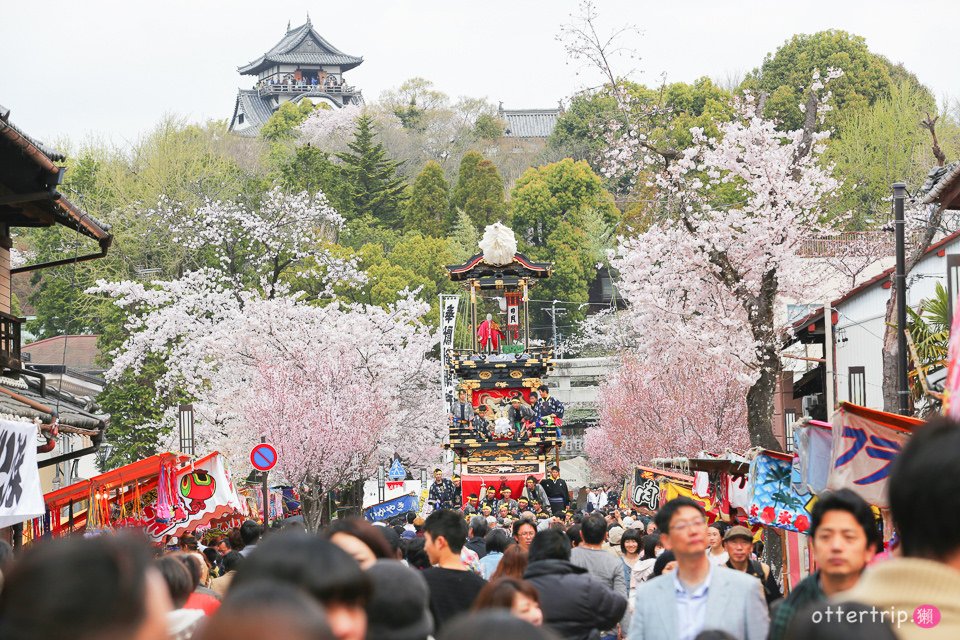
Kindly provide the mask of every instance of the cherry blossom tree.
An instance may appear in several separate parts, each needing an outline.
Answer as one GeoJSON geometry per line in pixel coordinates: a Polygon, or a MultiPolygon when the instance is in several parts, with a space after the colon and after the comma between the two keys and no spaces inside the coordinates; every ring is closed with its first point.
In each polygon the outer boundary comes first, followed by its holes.
{"type": "Polygon", "coordinates": [[[749,446],[749,435],[746,426],[746,385],[706,361],[679,363],[668,370],[628,355],[619,370],[602,384],[599,392],[600,420],[598,425],[587,430],[585,437],[585,449],[594,473],[605,478],[622,478],[637,464],[660,457],[692,456],[701,451],[720,453],[726,450],[742,451],[749,446]]]}
{"type": "MultiPolygon", "coordinates": [[[[694,144],[659,174],[657,183],[667,196],[669,214],[639,236],[622,239],[611,264],[621,273],[620,292],[627,301],[639,355],[670,370],[692,357],[705,356],[725,375],[749,386],[746,398],[751,444],[779,450],[772,428],[773,396],[781,368],[779,355],[789,328],[783,303],[785,299],[803,300],[812,278],[798,253],[805,235],[817,229],[821,204],[839,184],[819,162],[825,135],[806,129],[780,133],[773,121],[761,117],[749,96],[738,104],[738,118],[720,126],[721,138],[707,138],[701,130],[693,129],[694,144]]],[[[815,77],[810,94],[819,97],[824,83],[815,77]]],[[[816,111],[821,100],[807,101],[816,111]]],[[[628,133],[626,146],[635,145],[628,133]]]]}
{"type": "Polygon", "coordinates": [[[327,152],[343,151],[355,127],[356,121],[365,111],[360,105],[348,105],[339,109],[316,109],[298,128],[299,142],[303,144],[309,144],[327,152]]]}

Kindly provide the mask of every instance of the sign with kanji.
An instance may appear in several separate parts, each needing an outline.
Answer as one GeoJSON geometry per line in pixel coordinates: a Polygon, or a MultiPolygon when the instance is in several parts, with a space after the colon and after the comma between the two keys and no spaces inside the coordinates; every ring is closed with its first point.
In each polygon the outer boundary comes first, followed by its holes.
{"type": "Polygon", "coordinates": [[[250,458],[251,462],[255,469],[264,472],[271,470],[276,465],[278,457],[276,449],[271,445],[267,443],[260,443],[253,447],[251,451],[250,458]]]}
{"type": "Polygon", "coordinates": [[[833,416],[832,461],[826,488],[833,490],[848,488],[856,492],[869,503],[881,508],[889,507],[886,488],[892,463],[908,439],[912,427],[920,421],[844,403],[833,416]]]}
{"type": "Polygon", "coordinates": [[[0,420],[0,527],[4,527],[41,516],[45,513],[45,507],[38,469],[36,446],[37,426],[31,423],[0,420]]]}
{"type": "Polygon", "coordinates": [[[414,495],[405,495],[400,497],[367,507],[364,511],[364,517],[369,521],[375,522],[382,521],[410,512],[415,512],[419,510],[420,500],[414,495]]]}
{"type": "Polygon", "coordinates": [[[442,374],[442,389],[443,399],[446,406],[452,406],[454,399],[454,388],[456,384],[456,380],[448,365],[448,353],[454,345],[456,318],[460,295],[441,295],[441,309],[440,338],[442,374]]]}

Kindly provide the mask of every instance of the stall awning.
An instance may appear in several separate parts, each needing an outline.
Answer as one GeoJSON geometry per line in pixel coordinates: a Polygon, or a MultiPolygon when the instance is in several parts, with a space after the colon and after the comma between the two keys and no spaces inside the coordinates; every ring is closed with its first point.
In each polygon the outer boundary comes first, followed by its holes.
{"type": "Polygon", "coordinates": [[[157,476],[163,464],[173,464],[178,465],[190,459],[186,456],[167,452],[153,456],[107,472],[49,493],[44,496],[48,511],[64,507],[73,502],[78,502],[88,499],[92,488],[109,491],[157,476]]]}

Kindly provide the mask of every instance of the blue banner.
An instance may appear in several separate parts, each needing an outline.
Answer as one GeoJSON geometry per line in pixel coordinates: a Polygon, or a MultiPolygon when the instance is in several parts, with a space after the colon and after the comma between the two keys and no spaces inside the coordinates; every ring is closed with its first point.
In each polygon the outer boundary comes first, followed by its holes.
{"type": "Polygon", "coordinates": [[[409,495],[405,495],[369,507],[364,510],[364,516],[367,520],[375,522],[389,519],[411,511],[415,512],[419,510],[419,499],[415,496],[409,495]]]}

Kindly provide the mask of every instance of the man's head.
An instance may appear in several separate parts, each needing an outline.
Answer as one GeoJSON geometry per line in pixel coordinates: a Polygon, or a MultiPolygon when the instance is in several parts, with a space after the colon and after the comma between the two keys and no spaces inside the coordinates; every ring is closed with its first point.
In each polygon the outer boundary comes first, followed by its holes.
{"type": "Polygon", "coordinates": [[[565,533],[556,529],[549,528],[537,533],[533,539],[528,554],[529,562],[552,559],[563,560],[569,560],[570,556],[570,542],[565,533]]]}
{"type": "Polygon", "coordinates": [[[541,398],[547,399],[546,398],[550,396],[549,395],[549,389],[547,385],[541,385],[538,390],[540,394],[541,398]]]}
{"type": "Polygon", "coordinates": [[[515,408],[519,408],[521,402],[521,398],[518,396],[514,396],[511,400],[511,406],[515,408]]]}
{"type": "Polygon", "coordinates": [[[476,413],[481,416],[487,415],[486,414],[487,410],[487,406],[484,404],[480,404],[476,409],[476,413]]]}
{"type": "Polygon", "coordinates": [[[661,533],[661,540],[665,549],[672,550],[678,559],[690,557],[696,554],[703,554],[706,548],[706,532],[707,522],[702,505],[687,497],[678,497],[666,503],[657,513],[656,518],[657,528],[661,533]]]}
{"type": "Polygon", "coordinates": [[[600,514],[591,514],[582,521],[581,526],[581,535],[584,542],[588,544],[595,545],[601,544],[604,540],[607,534],[607,527],[606,520],[600,514]]]}
{"type": "Polygon", "coordinates": [[[450,510],[439,510],[430,514],[426,520],[423,527],[425,542],[425,549],[432,564],[436,564],[452,556],[459,556],[466,539],[468,529],[466,523],[460,516],[458,512],[450,510]]]}
{"type": "Polygon", "coordinates": [[[441,469],[439,468],[435,468],[433,475],[435,482],[439,483],[441,482],[443,478],[443,474],[441,469]]]}
{"type": "Polygon", "coordinates": [[[495,487],[491,486],[488,486],[486,490],[486,495],[488,499],[494,499],[496,496],[496,491],[495,487]]]}
{"type": "Polygon", "coordinates": [[[529,501],[526,497],[522,496],[517,500],[520,512],[527,510],[529,506],[529,501]]]}
{"type": "Polygon", "coordinates": [[[218,539],[215,548],[223,557],[232,551],[232,545],[227,537],[223,536],[218,539]]]}
{"type": "Polygon", "coordinates": [[[537,483],[537,479],[533,476],[528,476],[526,479],[525,483],[527,488],[533,491],[535,487],[537,483]]]}
{"type": "Polygon", "coordinates": [[[560,470],[558,466],[552,466],[550,472],[551,478],[555,480],[559,479],[560,475],[560,470]]]}
{"type": "Polygon", "coordinates": [[[473,516],[469,522],[469,534],[473,537],[483,537],[488,533],[489,529],[486,518],[479,516],[473,516]]]}
{"type": "Polygon", "coordinates": [[[481,513],[485,516],[490,516],[492,513],[492,507],[488,504],[484,504],[481,508],[481,513]]]}
{"type": "Polygon", "coordinates": [[[904,556],[930,559],[944,562],[956,557],[960,547],[960,513],[950,508],[960,491],[960,475],[956,471],[960,456],[960,425],[945,418],[936,418],[916,430],[892,465],[888,486],[891,511],[899,533],[904,556]]]}
{"type": "Polygon", "coordinates": [[[708,547],[712,549],[718,548],[722,546],[722,526],[718,523],[713,523],[708,527],[707,532],[708,547]]]}
{"type": "Polygon", "coordinates": [[[468,497],[468,503],[472,506],[476,506],[476,505],[478,501],[478,497],[476,493],[471,493],[468,497]]]}
{"type": "Polygon", "coordinates": [[[509,513],[509,509],[508,505],[502,503],[499,507],[498,511],[498,515],[501,519],[502,518],[506,517],[509,513]]]}
{"type": "Polygon", "coordinates": [[[504,500],[509,500],[511,497],[512,491],[510,487],[509,486],[505,486],[501,488],[501,495],[504,500]]]}
{"type": "Polygon", "coordinates": [[[539,501],[535,501],[530,504],[531,509],[534,513],[538,513],[542,510],[542,506],[539,501]]]}
{"type": "Polygon", "coordinates": [[[461,484],[461,479],[459,475],[455,474],[452,477],[452,483],[453,483],[455,487],[459,487],[461,484]]]}
{"type": "Polygon", "coordinates": [[[738,525],[729,529],[724,536],[723,540],[725,549],[731,562],[738,565],[744,563],[749,559],[753,546],[753,534],[746,526],[738,525]]]}
{"type": "Polygon", "coordinates": [[[528,519],[519,519],[513,523],[512,530],[514,539],[519,543],[521,547],[526,548],[531,544],[536,534],[536,528],[528,519]]]}
{"type": "Polygon", "coordinates": [[[870,507],[860,496],[847,488],[819,496],[811,514],[811,531],[815,560],[823,574],[840,578],[860,574],[882,545],[882,540],[870,507]]]}
{"type": "Polygon", "coordinates": [[[457,393],[458,398],[461,402],[465,402],[466,398],[466,390],[464,389],[459,389],[457,393]]]}
{"type": "Polygon", "coordinates": [[[240,535],[244,545],[249,546],[257,544],[262,534],[261,526],[258,523],[248,520],[243,522],[240,528],[240,535]]]}

